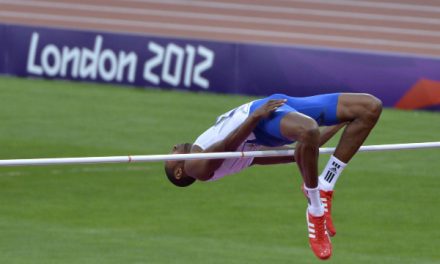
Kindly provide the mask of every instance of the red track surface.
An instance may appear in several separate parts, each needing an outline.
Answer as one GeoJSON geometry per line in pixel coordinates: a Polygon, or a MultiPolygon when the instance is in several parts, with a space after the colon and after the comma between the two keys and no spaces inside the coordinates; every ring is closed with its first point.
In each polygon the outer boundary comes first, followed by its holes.
{"type": "Polygon", "coordinates": [[[440,57],[440,0],[422,0],[418,1],[404,0],[356,0],[199,0],[92,0],[86,1],[64,0],[0,0],[0,23],[20,24],[132,33],[237,42],[299,45],[388,52],[397,52],[440,57]]]}

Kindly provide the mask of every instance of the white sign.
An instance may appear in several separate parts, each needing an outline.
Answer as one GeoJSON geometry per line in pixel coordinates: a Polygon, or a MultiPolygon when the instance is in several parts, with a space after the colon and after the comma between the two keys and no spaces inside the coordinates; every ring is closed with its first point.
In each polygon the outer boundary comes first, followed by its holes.
{"type": "MultiPolygon", "coordinates": [[[[98,78],[107,82],[122,82],[135,83],[138,66],[139,56],[135,51],[128,52],[123,50],[115,51],[111,49],[103,48],[104,38],[98,34],[95,38],[93,49],[85,47],[72,47],[64,46],[60,48],[52,43],[39,47],[40,34],[34,31],[31,38],[27,60],[27,72],[34,75],[56,77],[69,77],[77,79],[88,79],[97,80],[98,78]]],[[[202,75],[213,66],[215,55],[213,51],[201,45],[195,46],[187,44],[183,47],[171,42],[164,46],[151,41],[147,44],[147,50],[154,55],[143,62],[142,76],[143,80],[157,86],[166,84],[175,87],[191,87],[193,84],[204,89],[209,89],[210,81],[202,75]]]]}

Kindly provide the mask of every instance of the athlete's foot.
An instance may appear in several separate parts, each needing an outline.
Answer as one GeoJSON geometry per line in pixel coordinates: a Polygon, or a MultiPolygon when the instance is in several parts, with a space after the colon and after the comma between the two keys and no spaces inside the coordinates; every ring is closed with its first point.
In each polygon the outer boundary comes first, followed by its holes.
{"type": "Polygon", "coordinates": [[[330,258],[332,251],[332,247],[331,242],[326,231],[325,224],[325,219],[324,215],[317,217],[310,214],[307,209],[306,215],[308,227],[309,241],[310,246],[315,255],[319,258],[323,260],[330,258]]]}
{"type": "MultiPolygon", "coordinates": [[[[320,190],[320,197],[324,207],[324,214],[326,222],[326,227],[328,234],[332,237],[336,235],[336,231],[334,226],[333,223],[331,214],[332,210],[332,202],[333,192],[335,191],[328,191],[320,190]]],[[[302,191],[308,200],[308,198],[307,194],[304,188],[304,182],[301,187],[302,191]]]]}
{"type": "Polygon", "coordinates": [[[328,191],[320,190],[320,197],[322,202],[324,206],[324,214],[326,223],[326,227],[329,235],[332,237],[336,235],[336,231],[334,226],[333,223],[331,214],[332,210],[332,201],[333,191],[328,191]]]}

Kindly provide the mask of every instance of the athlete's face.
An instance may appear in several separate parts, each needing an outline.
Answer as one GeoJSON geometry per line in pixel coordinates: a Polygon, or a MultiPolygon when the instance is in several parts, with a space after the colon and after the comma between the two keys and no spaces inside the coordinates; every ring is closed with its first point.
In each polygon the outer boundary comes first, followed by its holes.
{"type": "MultiPolygon", "coordinates": [[[[174,171],[175,178],[179,178],[187,176],[186,175],[184,171],[184,161],[168,161],[165,163],[166,167],[174,171]]],[[[192,145],[193,144],[187,143],[183,143],[185,144],[180,144],[174,145],[172,149],[171,154],[183,154],[190,153],[192,145]]]]}

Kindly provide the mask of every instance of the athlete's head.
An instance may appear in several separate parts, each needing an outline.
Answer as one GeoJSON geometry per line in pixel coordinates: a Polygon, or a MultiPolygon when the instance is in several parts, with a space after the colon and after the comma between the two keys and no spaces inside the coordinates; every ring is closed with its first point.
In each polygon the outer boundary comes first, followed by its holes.
{"type": "MultiPolygon", "coordinates": [[[[179,187],[186,187],[194,183],[197,180],[187,175],[184,170],[184,161],[165,161],[165,170],[167,177],[170,181],[170,182],[179,187]]],[[[189,153],[193,144],[187,143],[182,144],[178,144],[173,147],[171,153],[174,154],[182,154],[189,153]]]]}

